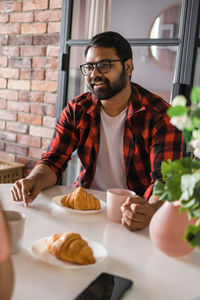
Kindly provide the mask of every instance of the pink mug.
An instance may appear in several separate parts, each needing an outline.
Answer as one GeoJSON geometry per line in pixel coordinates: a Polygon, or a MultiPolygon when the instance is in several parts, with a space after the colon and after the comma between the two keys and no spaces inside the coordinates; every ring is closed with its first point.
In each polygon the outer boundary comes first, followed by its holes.
{"type": "Polygon", "coordinates": [[[122,216],[121,207],[128,197],[136,195],[135,194],[135,192],[131,191],[132,190],[118,188],[114,188],[112,189],[108,189],[107,192],[107,206],[106,210],[107,218],[111,221],[121,223],[122,216]]]}

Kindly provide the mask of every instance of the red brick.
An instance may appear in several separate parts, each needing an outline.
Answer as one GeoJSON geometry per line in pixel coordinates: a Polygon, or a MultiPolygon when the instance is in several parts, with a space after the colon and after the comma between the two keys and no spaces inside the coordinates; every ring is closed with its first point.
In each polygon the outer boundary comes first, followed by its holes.
{"type": "Polygon", "coordinates": [[[3,14],[5,15],[0,15],[0,23],[7,23],[9,18],[8,19],[8,14],[3,14]]]}
{"type": "Polygon", "coordinates": [[[46,64],[47,60],[47,58],[45,57],[33,57],[32,62],[32,68],[44,68],[46,64]]]}
{"type": "Polygon", "coordinates": [[[44,98],[44,103],[52,104],[56,104],[57,98],[57,94],[53,93],[55,94],[49,93],[45,93],[44,98]]]}
{"type": "Polygon", "coordinates": [[[34,158],[38,159],[38,161],[41,157],[44,151],[42,149],[38,148],[34,148],[30,147],[28,152],[28,156],[34,158]]]}
{"type": "Polygon", "coordinates": [[[27,67],[25,68],[30,68],[31,66],[31,58],[27,58],[17,57],[15,58],[13,58],[9,59],[9,67],[23,68],[27,67]]]}
{"type": "Polygon", "coordinates": [[[6,88],[7,80],[5,79],[1,79],[0,77],[0,88],[6,88]]]}
{"type": "Polygon", "coordinates": [[[55,128],[56,122],[55,117],[44,116],[43,119],[43,125],[46,126],[44,127],[55,128]]]}
{"type": "Polygon", "coordinates": [[[0,151],[0,157],[2,160],[13,161],[14,163],[15,159],[15,155],[13,154],[7,153],[4,151],[0,151]]]}
{"type": "Polygon", "coordinates": [[[0,35],[0,44],[1,46],[5,46],[8,45],[8,35],[0,35]]]}
{"type": "Polygon", "coordinates": [[[24,22],[22,23],[27,22],[33,22],[33,12],[31,12],[25,13],[21,12],[19,13],[14,13],[10,14],[10,21],[11,23],[15,23],[20,22],[18,23],[24,22]]]}
{"type": "Polygon", "coordinates": [[[20,24],[0,24],[0,30],[1,34],[16,34],[20,33],[20,24]]]}
{"type": "Polygon", "coordinates": [[[40,81],[32,80],[31,89],[32,90],[44,91],[49,92],[55,92],[57,89],[57,82],[53,81],[40,81]]]}
{"type": "Polygon", "coordinates": [[[57,34],[58,35],[52,34],[48,34],[43,35],[35,35],[33,38],[33,44],[36,45],[59,45],[60,36],[57,34]]]}
{"type": "Polygon", "coordinates": [[[18,121],[22,123],[25,123],[35,125],[39,125],[39,127],[42,123],[42,117],[37,115],[31,114],[27,114],[19,113],[18,116],[18,121]]]}
{"type": "Polygon", "coordinates": [[[48,24],[48,28],[47,32],[50,33],[59,33],[60,31],[60,26],[61,26],[60,22],[51,22],[48,24]]]}
{"type": "Polygon", "coordinates": [[[7,57],[0,57],[0,67],[6,67],[7,65],[7,61],[8,61],[7,57]]]}
{"type": "Polygon", "coordinates": [[[34,0],[30,1],[26,0],[27,1],[23,1],[23,11],[41,10],[48,9],[48,0],[34,0]]]}
{"type": "Polygon", "coordinates": [[[56,70],[46,70],[45,75],[45,79],[48,80],[57,80],[58,78],[57,79],[58,75],[58,71],[56,70]]]}
{"type": "Polygon", "coordinates": [[[45,33],[47,28],[47,25],[43,23],[32,23],[30,24],[22,24],[21,27],[21,34],[29,34],[33,33],[31,34],[45,33]]]}
{"type": "Polygon", "coordinates": [[[38,137],[33,137],[28,135],[18,134],[17,137],[17,143],[26,145],[31,146],[38,147],[38,149],[41,145],[41,139],[38,137]]]}
{"type": "Polygon", "coordinates": [[[50,0],[50,9],[59,8],[63,7],[62,6],[62,0],[50,0]]]}
{"type": "Polygon", "coordinates": [[[16,121],[17,119],[16,113],[13,112],[9,112],[5,110],[1,110],[0,113],[0,120],[9,120],[16,121]]]}
{"type": "Polygon", "coordinates": [[[58,58],[54,58],[38,57],[33,57],[32,62],[32,67],[35,68],[44,68],[57,69],[58,67],[58,58]]]}
{"type": "Polygon", "coordinates": [[[13,80],[9,79],[8,82],[8,88],[10,89],[25,90],[29,90],[30,88],[30,81],[28,80],[13,80]]]}
{"type": "Polygon", "coordinates": [[[30,92],[20,91],[19,96],[19,101],[26,102],[38,102],[36,103],[40,102],[43,102],[44,98],[44,94],[41,92],[30,92]]]}
{"type": "Polygon", "coordinates": [[[6,143],[5,146],[5,150],[6,152],[10,152],[15,154],[24,155],[22,156],[27,156],[28,152],[28,148],[25,146],[18,145],[13,143],[6,143]]]}
{"type": "Polygon", "coordinates": [[[18,133],[22,133],[27,134],[28,132],[28,127],[29,129],[28,125],[17,122],[7,122],[6,126],[6,130],[18,133]]]}
{"type": "Polygon", "coordinates": [[[12,78],[16,79],[19,78],[19,71],[18,69],[8,68],[0,68],[0,77],[5,78],[12,78]]]}
{"type": "Polygon", "coordinates": [[[6,47],[1,47],[0,50],[0,56],[9,56],[7,57],[12,56],[19,56],[19,48],[17,47],[12,47],[8,46],[6,47]]]}
{"type": "Polygon", "coordinates": [[[21,112],[29,112],[29,103],[23,103],[16,101],[7,101],[7,109],[12,111],[21,112]]]}
{"type": "Polygon", "coordinates": [[[1,100],[0,103],[0,109],[6,109],[6,105],[7,101],[5,100],[1,100]]]}
{"type": "Polygon", "coordinates": [[[9,38],[9,45],[19,45],[17,46],[26,45],[32,45],[32,36],[30,35],[31,36],[27,35],[28,36],[20,35],[10,35],[9,38]]]}
{"type": "Polygon", "coordinates": [[[22,3],[21,2],[7,1],[2,2],[4,3],[0,3],[0,12],[3,13],[8,13],[16,11],[21,11],[22,7],[22,3]]]}
{"type": "Polygon", "coordinates": [[[51,11],[53,10],[45,10],[47,11],[43,11],[35,12],[35,21],[38,22],[43,22],[60,21],[61,19],[61,10],[57,10],[51,11]]]}
{"type": "Polygon", "coordinates": [[[21,69],[20,72],[20,79],[37,79],[39,80],[44,79],[44,70],[27,69],[21,69]]]}
{"type": "Polygon", "coordinates": [[[43,138],[42,141],[42,149],[46,151],[47,151],[48,148],[51,142],[51,139],[49,139],[43,138]]]}
{"type": "Polygon", "coordinates": [[[22,46],[20,51],[20,55],[23,56],[45,56],[46,54],[46,47],[42,46],[22,46]]]}
{"type": "Polygon", "coordinates": [[[58,57],[59,53],[59,47],[53,46],[48,46],[47,49],[47,56],[54,56],[58,57]]]}
{"type": "Polygon", "coordinates": [[[5,128],[6,121],[5,123],[5,121],[1,121],[0,119],[0,130],[4,130],[5,128]]]}
{"type": "Polygon", "coordinates": [[[0,131],[0,138],[3,140],[14,142],[16,142],[16,134],[9,132],[2,131],[1,133],[0,131]]]}
{"type": "Polygon", "coordinates": [[[39,127],[41,126],[35,126],[31,125],[30,128],[29,134],[33,136],[39,137],[50,138],[51,138],[53,133],[53,129],[42,127],[44,126],[39,127]]]}
{"type": "Polygon", "coordinates": [[[18,92],[16,91],[14,91],[6,89],[4,90],[0,90],[0,97],[4,99],[13,100],[18,100],[18,92]]]}

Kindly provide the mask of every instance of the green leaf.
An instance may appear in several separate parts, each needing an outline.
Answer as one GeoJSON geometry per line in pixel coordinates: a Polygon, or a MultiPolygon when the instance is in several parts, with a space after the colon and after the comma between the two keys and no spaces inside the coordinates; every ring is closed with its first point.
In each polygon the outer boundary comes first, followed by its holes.
{"type": "Polygon", "coordinates": [[[187,114],[188,110],[189,111],[188,107],[180,106],[176,106],[174,107],[170,107],[167,111],[168,116],[170,117],[177,116],[181,116],[185,114],[187,114]]]}
{"type": "Polygon", "coordinates": [[[187,145],[190,141],[192,137],[192,132],[185,129],[183,131],[184,140],[187,145]]]}
{"type": "Polygon", "coordinates": [[[190,96],[192,103],[196,104],[200,103],[200,87],[196,87],[192,89],[190,96]]]}
{"type": "Polygon", "coordinates": [[[195,247],[196,246],[200,247],[200,224],[199,226],[195,225],[189,225],[187,228],[185,236],[185,240],[189,243],[191,247],[195,247]]]}

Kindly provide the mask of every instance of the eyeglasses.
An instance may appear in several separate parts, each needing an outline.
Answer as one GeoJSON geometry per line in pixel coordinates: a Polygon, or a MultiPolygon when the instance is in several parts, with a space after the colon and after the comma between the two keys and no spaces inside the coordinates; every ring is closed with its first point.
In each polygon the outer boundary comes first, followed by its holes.
{"type": "Polygon", "coordinates": [[[96,63],[88,63],[81,65],[80,64],[80,69],[83,75],[86,76],[90,76],[92,73],[94,69],[94,67],[95,65],[99,73],[103,74],[108,73],[111,69],[112,64],[110,63],[114,62],[121,61],[120,59],[116,60],[103,60],[96,63]]]}

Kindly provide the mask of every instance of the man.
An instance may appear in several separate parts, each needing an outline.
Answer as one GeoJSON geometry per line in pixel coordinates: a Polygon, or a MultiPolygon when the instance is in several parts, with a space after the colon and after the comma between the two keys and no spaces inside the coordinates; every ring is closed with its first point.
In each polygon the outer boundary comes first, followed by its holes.
{"type": "Polygon", "coordinates": [[[131,230],[137,230],[145,228],[149,223],[152,216],[161,204],[158,198],[151,193],[155,180],[161,178],[160,165],[163,160],[172,159],[178,159],[182,154],[182,135],[169,121],[166,112],[169,106],[164,100],[146,90],[140,86],[130,81],[133,69],[132,51],[129,42],[119,34],[111,31],[98,34],[91,39],[85,51],[86,63],[80,66],[83,75],[90,92],[82,94],[70,101],[62,113],[56,127],[55,136],[52,140],[50,150],[44,154],[41,160],[27,177],[16,182],[12,189],[12,194],[15,201],[23,200],[26,206],[36,198],[40,191],[55,184],[61,174],[66,168],[72,154],[76,149],[82,164],[79,176],[74,186],[104,190],[113,187],[127,188],[136,192],[136,196],[128,200],[122,208],[123,212],[122,224],[131,230]]]}

